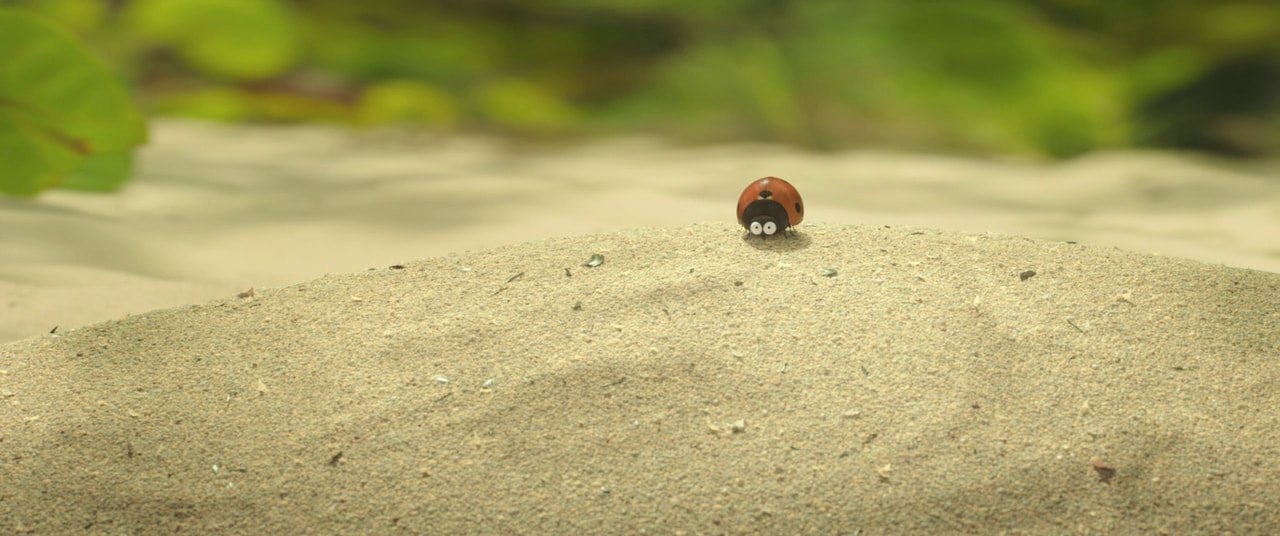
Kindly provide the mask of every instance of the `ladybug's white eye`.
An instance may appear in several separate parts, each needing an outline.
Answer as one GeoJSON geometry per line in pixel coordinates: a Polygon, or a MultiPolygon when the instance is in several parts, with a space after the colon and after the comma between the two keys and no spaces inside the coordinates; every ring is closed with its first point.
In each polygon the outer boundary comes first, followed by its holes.
{"type": "Polygon", "coordinates": [[[751,234],[756,235],[760,235],[763,230],[761,223],[757,221],[752,221],[749,228],[751,234]]]}
{"type": "Polygon", "coordinates": [[[763,229],[764,234],[768,235],[772,235],[776,233],[777,227],[776,223],[772,221],[764,222],[763,229]]]}

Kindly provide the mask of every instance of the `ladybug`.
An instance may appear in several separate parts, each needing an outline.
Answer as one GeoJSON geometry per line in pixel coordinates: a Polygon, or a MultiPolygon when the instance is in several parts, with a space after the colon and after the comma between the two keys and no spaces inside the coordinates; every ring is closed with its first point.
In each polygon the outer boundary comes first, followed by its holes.
{"type": "Polygon", "coordinates": [[[804,205],[798,192],[788,181],[775,177],[764,177],[753,182],[747,186],[740,196],[737,207],[737,219],[753,236],[770,236],[800,223],[804,216],[804,205]]]}

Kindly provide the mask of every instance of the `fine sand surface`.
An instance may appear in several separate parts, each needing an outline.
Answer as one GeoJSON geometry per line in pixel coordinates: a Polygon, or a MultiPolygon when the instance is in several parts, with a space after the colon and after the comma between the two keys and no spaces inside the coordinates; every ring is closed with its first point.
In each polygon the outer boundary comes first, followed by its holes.
{"type": "Polygon", "coordinates": [[[0,199],[0,343],[175,306],[232,296],[247,289],[290,285],[324,275],[548,238],[705,222],[732,222],[737,197],[747,182],[768,174],[787,178],[801,190],[809,211],[806,222],[924,227],[975,233],[990,232],[1118,248],[1280,273],[1280,162],[1226,162],[1179,154],[1132,152],[1094,154],[1059,163],[951,157],[866,149],[820,154],[767,145],[684,147],[644,140],[607,140],[535,150],[506,147],[491,140],[431,137],[308,127],[251,127],[160,121],[139,160],[140,173],[120,194],[100,195],[54,191],[33,200],[0,199]]]}
{"type": "Polygon", "coordinates": [[[806,224],[791,239],[748,240],[729,222],[553,239],[378,268],[142,315],[0,345],[0,533],[405,534],[753,533],[882,534],[918,533],[1272,534],[1280,527],[1280,275],[1091,245],[901,227],[806,224]],[[581,266],[595,252],[605,256],[600,267],[581,266]]]}

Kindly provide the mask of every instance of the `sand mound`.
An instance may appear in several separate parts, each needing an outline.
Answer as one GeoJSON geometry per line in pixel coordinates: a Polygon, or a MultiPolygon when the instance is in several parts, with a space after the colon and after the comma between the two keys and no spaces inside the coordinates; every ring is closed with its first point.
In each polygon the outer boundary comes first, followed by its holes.
{"type": "Polygon", "coordinates": [[[552,240],[344,275],[202,305],[166,310],[0,347],[0,531],[292,534],[385,532],[432,533],[844,532],[1270,532],[1280,519],[1280,275],[1073,244],[911,229],[806,225],[792,240],[744,241],[739,228],[718,224],[552,240]],[[581,266],[594,252],[604,255],[603,266],[581,266]]]}

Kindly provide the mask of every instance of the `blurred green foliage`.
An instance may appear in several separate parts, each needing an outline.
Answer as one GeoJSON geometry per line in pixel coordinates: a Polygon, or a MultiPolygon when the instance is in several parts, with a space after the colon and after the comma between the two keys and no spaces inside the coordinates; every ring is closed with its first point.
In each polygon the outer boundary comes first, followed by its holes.
{"type": "Polygon", "coordinates": [[[232,121],[323,121],[349,125],[405,124],[436,130],[497,132],[537,138],[649,132],[695,141],[766,140],[830,149],[861,145],[1067,157],[1098,149],[1139,146],[1182,147],[1232,154],[1280,154],[1280,3],[1273,0],[857,0],[364,0],[0,0],[41,12],[85,38],[133,82],[147,107],[156,113],[232,121]]]}
{"type": "Polygon", "coordinates": [[[298,17],[287,3],[274,0],[134,0],[128,4],[124,14],[125,22],[144,41],[171,50],[189,67],[212,77],[233,81],[262,79],[277,75],[297,65],[302,53],[302,41],[297,21],[298,17]]]}
{"type": "Polygon", "coordinates": [[[132,149],[147,139],[143,117],[117,77],[69,34],[44,20],[21,11],[0,9],[0,120],[0,192],[16,195],[32,195],[52,187],[105,191],[116,189],[129,175],[132,165],[132,149]]]}

